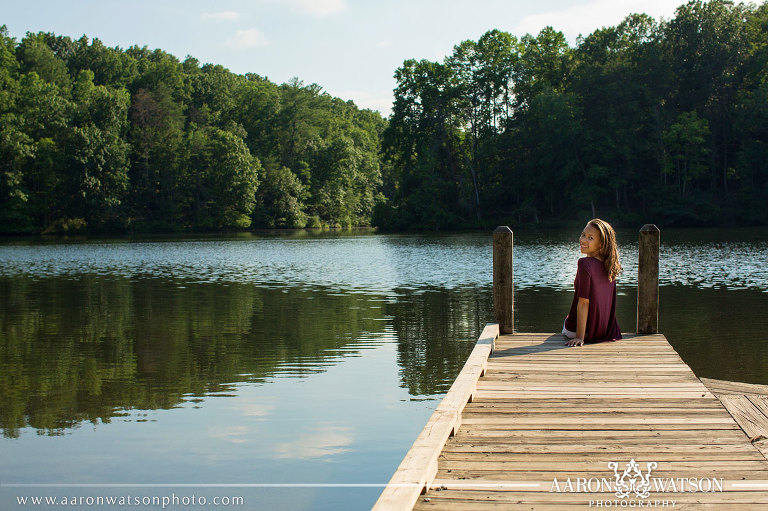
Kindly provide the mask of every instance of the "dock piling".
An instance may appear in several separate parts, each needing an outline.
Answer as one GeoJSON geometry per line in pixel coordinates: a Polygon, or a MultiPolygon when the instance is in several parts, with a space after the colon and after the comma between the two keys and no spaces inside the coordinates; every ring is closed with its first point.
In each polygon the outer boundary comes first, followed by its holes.
{"type": "Polygon", "coordinates": [[[636,330],[638,334],[658,334],[659,283],[659,261],[660,231],[655,224],[645,224],[639,232],[637,295],[637,321],[636,330]]]}
{"type": "Polygon", "coordinates": [[[498,226],[493,233],[493,289],[494,321],[498,323],[501,334],[514,333],[514,290],[513,267],[513,231],[507,226],[498,226]]]}

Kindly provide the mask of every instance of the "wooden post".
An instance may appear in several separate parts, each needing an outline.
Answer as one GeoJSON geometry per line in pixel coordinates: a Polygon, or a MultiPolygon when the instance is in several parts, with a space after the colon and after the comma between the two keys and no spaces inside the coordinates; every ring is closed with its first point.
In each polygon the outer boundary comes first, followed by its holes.
{"type": "Polygon", "coordinates": [[[493,233],[493,290],[494,320],[498,323],[501,334],[514,333],[514,297],[513,274],[513,233],[508,226],[498,226],[493,233]]]}
{"type": "Polygon", "coordinates": [[[638,268],[637,323],[637,334],[654,334],[658,332],[659,286],[659,261],[660,231],[655,224],[646,224],[641,229],[639,235],[638,268]]]}

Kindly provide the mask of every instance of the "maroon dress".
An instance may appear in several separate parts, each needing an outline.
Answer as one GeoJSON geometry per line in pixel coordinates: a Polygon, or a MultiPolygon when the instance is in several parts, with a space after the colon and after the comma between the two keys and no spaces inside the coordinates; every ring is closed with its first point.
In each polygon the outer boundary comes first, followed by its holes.
{"type": "Polygon", "coordinates": [[[578,260],[578,268],[574,283],[575,291],[574,298],[569,312],[563,327],[575,333],[577,329],[577,308],[579,297],[589,299],[589,305],[584,342],[592,342],[611,341],[623,338],[615,316],[616,296],[616,281],[610,281],[602,261],[592,257],[583,257],[578,260]]]}

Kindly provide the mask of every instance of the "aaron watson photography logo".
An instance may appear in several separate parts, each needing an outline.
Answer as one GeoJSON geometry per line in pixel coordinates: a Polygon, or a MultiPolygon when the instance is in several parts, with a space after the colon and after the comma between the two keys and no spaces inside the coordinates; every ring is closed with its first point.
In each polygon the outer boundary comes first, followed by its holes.
{"type": "Polygon", "coordinates": [[[589,507],[613,508],[640,507],[675,507],[676,502],[668,494],[701,492],[706,493],[723,492],[723,479],[707,477],[652,477],[652,471],[659,467],[657,462],[646,462],[645,471],[635,459],[631,459],[622,470],[618,462],[612,461],[607,464],[609,469],[613,469],[613,477],[569,478],[561,482],[555,477],[549,492],[594,493],[613,493],[617,498],[613,499],[589,500],[589,507]],[[662,494],[651,498],[652,493],[662,494]]]}

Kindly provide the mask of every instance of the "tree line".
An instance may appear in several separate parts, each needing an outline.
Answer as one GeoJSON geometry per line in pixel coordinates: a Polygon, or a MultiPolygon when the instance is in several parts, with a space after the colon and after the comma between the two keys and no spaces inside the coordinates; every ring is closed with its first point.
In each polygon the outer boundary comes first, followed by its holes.
{"type": "Polygon", "coordinates": [[[373,207],[381,197],[380,136],[386,124],[379,114],[326,94],[317,84],[306,85],[297,78],[280,86],[256,74],[236,75],[220,65],[201,64],[191,56],[182,61],[163,51],[132,46],[126,50],[107,47],[97,39],[74,39],[49,33],[28,34],[18,42],[0,26],[0,233],[212,230],[254,228],[369,225],[373,207]]]}
{"type": "Polygon", "coordinates": [[[489,227],[500,223],[558,225],[601,215],[620,225],[652,221],[665,225],[768,224],[763,198],[768,194],[768,4],[737,4],[727,0],[693,0],[677,9],[674,18],[658,20],[644,14],[631,14],[616,26],[598,29],[570,46],[563,33],[551,27],[520,37],[496,29],[459,44],[442,62],[408,59],[395,72],[397,86],[390,118],[325,94],[320,86],[293,80],[280,86],[256,74],[239,75],[188,56],[183,62],[161,50],[108,48],[98,41],[31,32],[18,42],[0,27],[0,232],[157,231],[373,225],[388,229],[444,229],[489,227]]]}
{"type": "Polygon", "coordinates": [[[695,1],[680,6],[672,19],[658,21],[644,14],[631,14],[616,26],[599,29],[569,46],[562,32],[549,27],[521,38],[493,29],[478,39],[461,42],[444,61],[408,60],[396,71],[397,86],[393,112],[383,136],[385,204],[377,208],[377,223],[395,228],[417,225],[439,229],[458,226],[509,224],[555,224],[601,215],[621,224],[637,225],[650,220],[665,225],[768,224],[768,209],[763,206],[768,189],[768,7],[720,0],[695,1]]]}

